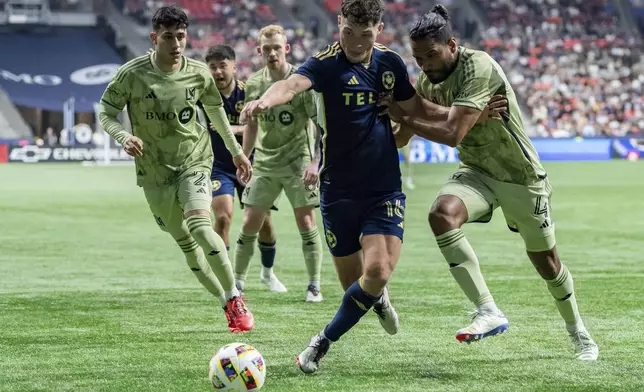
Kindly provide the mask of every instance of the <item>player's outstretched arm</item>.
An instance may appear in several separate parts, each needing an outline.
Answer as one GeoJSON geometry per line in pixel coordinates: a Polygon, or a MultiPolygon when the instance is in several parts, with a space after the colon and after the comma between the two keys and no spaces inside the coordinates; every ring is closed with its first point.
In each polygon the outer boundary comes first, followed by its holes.
{"type": "Polygon", "coordinates": [[[395,102],[407,116],[419,117],[428,121],[447,121],[450,108],[439,105],[424,99],[416,93],[410,100],[395,102]]]}
{"type": "Polygon", "coordinates": [[[459,144],[469,131],[477,122],[482,112],[474,108],[463,106],[452,106],[450,110],[446,121],[436,121],[432,122],[426,121],[417,117],[403,116],[400,120],[403,127],[407,127],[417,135],[432,141],[450,146],[455,148],[459,144]]]}
{"type": "Polygon", "coordinates": [[[315,146],[313,152],[311,162],[305,167],[302,178],[305,185],[317,185],[319,180],[318,178],[319,168],[321,157],[321,151],[320,147],[321,141],[321,127],[313,122],[312,121],[309,125],[313,127],[314,139],[315,146]]]}
{"type": "Polygon", "coordinates": [[[226,148],[230,151],[232,156],[242,154],[241,146],[237,142],[223,106],[215,107],[204,104],[204,110],[211,121],[214,128],[220,135],[224,141],[226,148]]]}
{"type": "Polygon", "coordinates": [[[261,112],[276,106],[290,102],[297,94],[312,88],[312,81],[308,78],[302,75],[296,74],[292,74],[288,79],[276,82],[258,99],[247,103],[242,111],[240,115],[240,122],[243,124],[247,123],[249,118],[255,116],[261,112]]]}
{"type": "Polygon", "coordinates": [[[246,126],[244,127],[243,140],[242,144],[243,148],[243,153],[249,158],[255,146],[258,133],[258,124],[256,118],[250,118],[250,120],[246,126]]]}

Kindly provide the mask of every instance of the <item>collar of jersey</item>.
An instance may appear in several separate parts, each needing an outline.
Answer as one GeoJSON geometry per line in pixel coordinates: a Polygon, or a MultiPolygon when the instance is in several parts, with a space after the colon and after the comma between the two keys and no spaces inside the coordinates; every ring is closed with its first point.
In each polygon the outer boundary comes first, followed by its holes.
{"type": "Polygon", "coordinates": [[[165,72],[160,69],[156,63],[156,51],[153,51],[150,55],[150,60],[153,67],[156,72],[166,78],[168,78],[172,79],[177,77],[180,76],[181,72],[184,68],[186,64],[186,61],[185,56],[182,56],[181,61],[182,62],[180,67],[177,71],[169,72],[165,72]]]}
{"type": "MultiPolygon", "coordinates": [[[[272,81],[269,71],[267,66],[265,66],[263,71],[264,73],[263,77],[264,76],[266,79],[271,81],[274,82],[276,81],[272,81]]],[[[290,76],[293,69],[293,65],[289,63],[287,63],[289,66],[289,68],[282,80],[284,80],[288,78],[290,76]]]]}

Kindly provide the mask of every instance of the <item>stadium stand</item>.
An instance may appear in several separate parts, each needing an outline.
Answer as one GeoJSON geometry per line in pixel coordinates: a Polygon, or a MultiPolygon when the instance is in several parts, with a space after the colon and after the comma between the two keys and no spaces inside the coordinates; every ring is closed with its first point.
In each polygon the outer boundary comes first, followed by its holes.
{"type": "Polygon", "coordinates": [[[559,137],[582,136],[622,136],[641,133],[644,128],[644,105],[642,85],[644,81],[644,64],[642,60],[642,40],[638,33],[623,33],[616,15],[610,11],[609,2],[601,0],[547,2],[542,0],[518,1],[504,0],[484,0],[479,3],[486,9],[490,26],[483,31],[482,47],[498,60],[507,72],[517,92],[527,103],[537,135],[559,137]]]}
{"type": "MultiPolygon", "coordinates": [[[[608,136],[641,135],[644,125],[644,99],[643,95],[644,67],[642,52],[642,38],[638,32],[623,33],[612,2],[604,0],[480,0],[476,4],[483,12],[487,26],[476,32],[466,28],[464,45],[487,51],[502,65],[524,106],[532,135],[541,137],[608,136]],[[480,39],[468,43],[469,38],[476,37],[480,32],[480,39]]],[[[433,3],[411,0],[387,0],[388,9],[385,24],[389,26],[381,40],[402,55],[412,74],[418,71],[408,50],[406,35],[411,23],[421,12],[425,12],[433,3]]],[[[337,15],[342,0],[324,0],[325,6],[331,15],[337,15]]],[[[644,1],[636,0],[631,4],[634,10],[640,9],[640,24],[644,24],[644,1]]],[[[450,2],[442,2],[450,7],[453,14],[456,9],[450,2]]]]}
{"type": "MultiPolygon", "coordinates": [[[[187,55],[198,58],[203,57],[208,47],[224,43],[232,46],[238,55],[238,76],[243,79],[249,77],[253,72],[261,67],[261,59],[255,52],[257,32],[265,25],[278,22],[286,28],[292,50],[288,60],[294,63],[301,63],[313,52],[319,49],[322,40],[318,38],[318,22],[313,20],[306,24],[302,21],[294,21],[293,14],[297,14],[297,2],[281,1],[278,8],[263,1],[243,0],[182,0],[180,2],[194,22],[190,27],[191,38],[188,45],[187,55]],[[275,10],[285,10],[282,19],[277,15],[275,10]]],[[[158,1],[126,0],[122,3],[123,13],[135,19],[143,26],[147,26],[154,10],[164,2],[158,1]]]]}

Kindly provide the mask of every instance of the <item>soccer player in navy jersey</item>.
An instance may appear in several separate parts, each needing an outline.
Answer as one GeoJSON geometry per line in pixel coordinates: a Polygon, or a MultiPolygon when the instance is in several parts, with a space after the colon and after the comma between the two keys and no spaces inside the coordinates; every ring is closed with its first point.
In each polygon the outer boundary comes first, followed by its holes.
{"type": "Polygon", "coordinates": [[[331,323],[312,338],[308,346],[296,359],[300,368],[305,373],[315,372],[331,344],[347,332],[373,307],[384,329],[390,334],[398,333],[398,315],[390,303],[386,286],[399,258],[404,228],[405,196],[402,191],[396,139],[388,115],[379,115],[378,102],[393,99],[406,112],[439,119],[447,118],[449,109],[420,99],[411,83],[404,62],[398,54],[375,42],[383,27],[382,18],[385,8],[382,0],[344,0],[338,20],[340,40],[310,58],[288,79],[277,82],[259,99],[246,104],[239,119],[242,123],[268,109],[292,100],[298,93],[312,88],[317,92],[318,122],[322,131],[322,156],[319,174],[321,211],[327,244],[334,261],[340,282],[346,291],[339,309],[331,323]]]}
{"type": "MultiPolygon", "coordinates": [[[[211,176],[212,186],[212,209],[215,216],[214,229],[221,237],[229,251],[229,235],[234,205],[233,198],[236,190],[242,209],[244,207],[241,200],[245,184],[240,183],[236,175],[236,169],[233,163],[231,154],[226,148],[222,138],[214,128],[206,114],[206,119],[209,128],[214,158],[211,176]]],[[[227,45],[216,45],[209,48],[206,54],[205,60],[222,96],[224,107],[233,132],[241,145],[245,126],[239,124],[239,113],[243,107],[245,96],[245,83],[235,78],[236,66],[236,55],[233,48],[227,45]]],[[[259,233],[258,246],[260,250],[262,266],[269,269],[273,267],[276,253],[276,238],[270,215],[267,213],[259,233]]],[[[252,160],[252,152],[249,158],[252,160]]]]}

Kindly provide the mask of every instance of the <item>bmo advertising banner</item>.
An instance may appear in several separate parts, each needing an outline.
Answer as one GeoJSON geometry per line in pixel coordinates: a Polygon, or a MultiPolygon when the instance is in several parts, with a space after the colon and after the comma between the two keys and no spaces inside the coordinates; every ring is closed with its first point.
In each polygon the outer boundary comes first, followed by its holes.
{"type": "Polygon", "coordinates": [[[75,97],[75,110],[79,112],[93,112],[93,103],[99,101],[105,88],[116,72],[122,61],[115,51],[103,40],[99,33],[91,29],[54,29],[46,34],[31,33],[25,34],[0,34],[0,47],[4,54],[0,56],[0,86],[7,94],[14,104],[50,110],[61,111],[65,101],[71,97],[75,97]]]}

